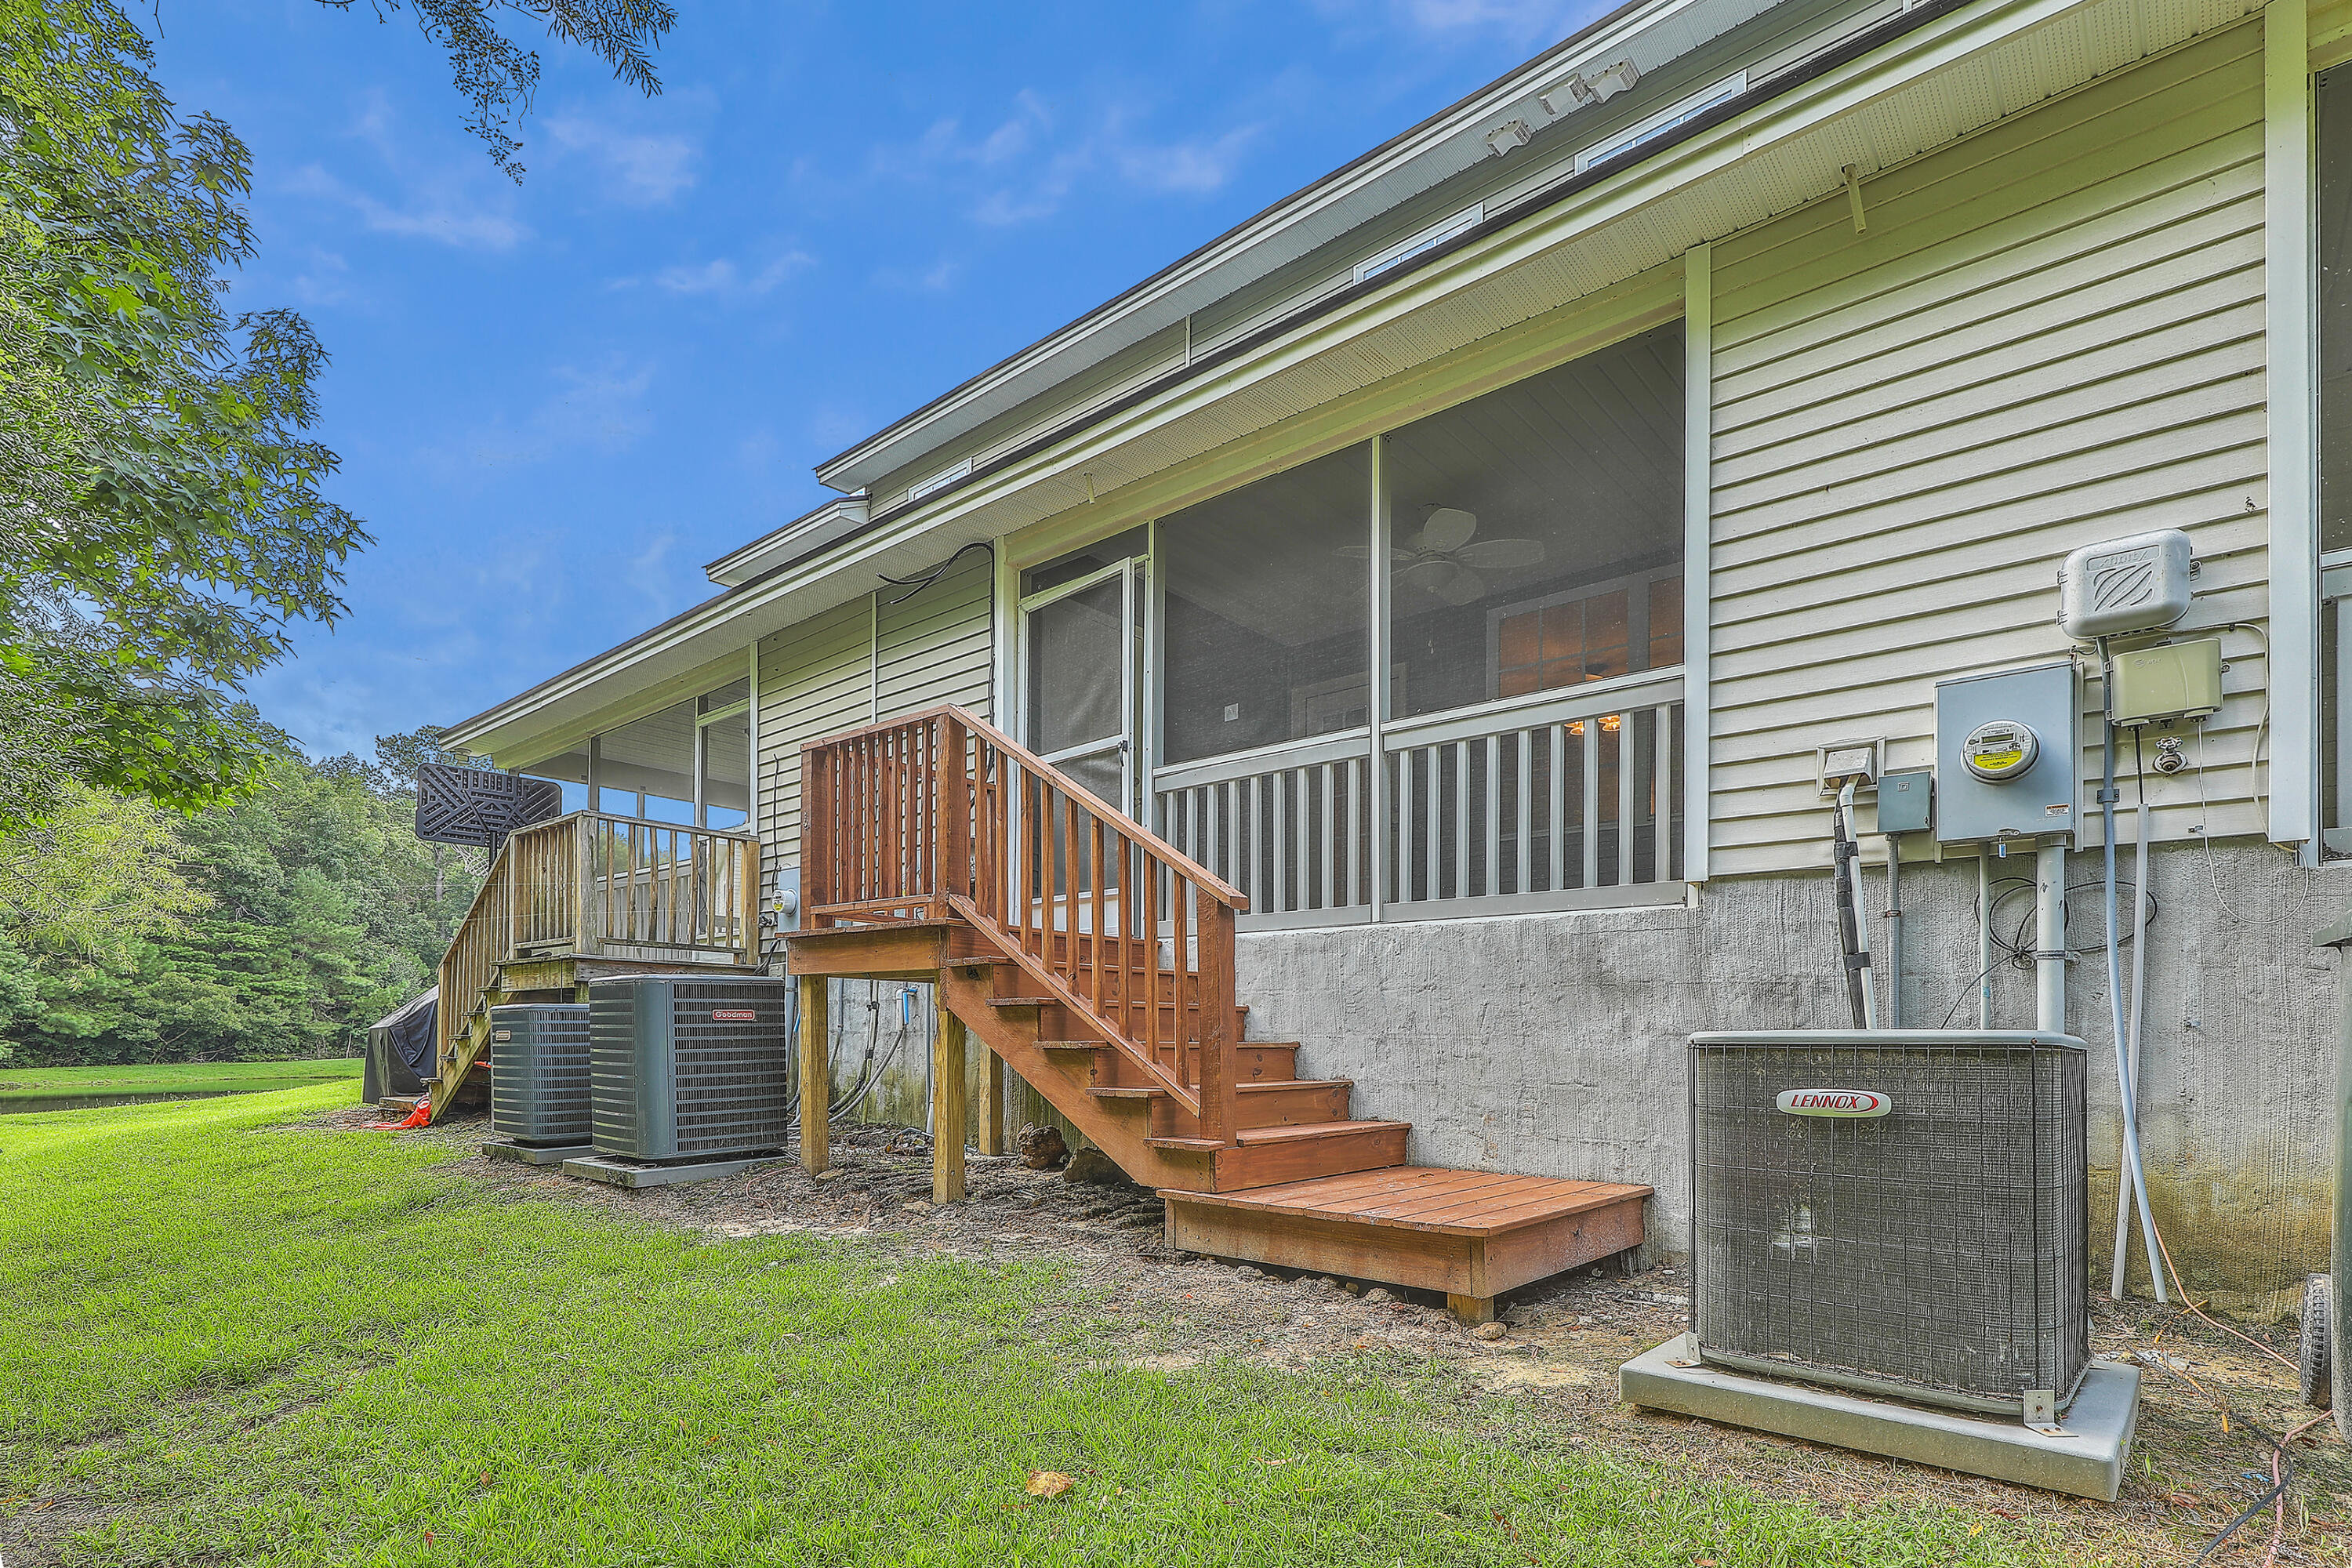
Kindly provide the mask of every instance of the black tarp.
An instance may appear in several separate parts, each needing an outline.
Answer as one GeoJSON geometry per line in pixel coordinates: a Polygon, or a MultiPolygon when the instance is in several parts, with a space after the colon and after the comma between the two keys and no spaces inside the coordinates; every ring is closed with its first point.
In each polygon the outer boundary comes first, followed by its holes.
{"type": "Polygon", "coordinates": [[[433,1075],[437,1047],[437,987],[430,988],[370,1027],[363,1094],[368,1100],[375,1101],[393,1097],[414,1097],[424,1092],[425,1083],[433,1075]]]}

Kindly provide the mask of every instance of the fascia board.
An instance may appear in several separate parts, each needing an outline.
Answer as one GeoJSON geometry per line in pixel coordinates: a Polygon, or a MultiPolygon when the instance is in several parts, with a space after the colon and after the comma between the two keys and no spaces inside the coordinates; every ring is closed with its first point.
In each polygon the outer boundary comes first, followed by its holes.
{"type": "MultiPolygon", "coordinates": [[[[1246,275],[1221,277],[1287,231],[1311,226],[1318,217],[1337,213],[1340,226],[1297,248],[1299,255],[1491,156],[1483,137],[1499,120],[1532,112],[1548,124],[1552,117],[1530,107],[1571,68],[1633,49],[1637,41],[1658,40],[1663,51],[1642,66],[1645,74],[1770,9],[1774,0],[1675,0],[1666,5],[1624,6],[1452,106],[1283,200],[1058,331],[947,392],[815,468],[819,481],[839,490],[859,488],[915,459],[916,452],[883,455],[1016,382],[1027,381],[1043,365],[1097,337],[1119,332],[1107,353],[1171,324],[1296,257],[1289,251],[1262,256],[1263,265],[1246,275]],[[1692,13],[1720,10],[1726,14],[1709,24],[1696,24],[1692,13]]],[[[995,398],[982,417],[991,416],[1035,393],[995,398]]],[[[940,427],[929,438],[933,446],[963,433],[940,427]]]]}

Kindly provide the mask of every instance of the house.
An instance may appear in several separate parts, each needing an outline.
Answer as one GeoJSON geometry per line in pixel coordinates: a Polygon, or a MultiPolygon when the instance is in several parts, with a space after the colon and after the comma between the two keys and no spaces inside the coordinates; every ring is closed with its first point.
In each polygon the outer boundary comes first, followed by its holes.
{"type": "MultiPolygon", "coordinates": [[[[1685,1037],[1703,1029],[1845,1025],[1822,747],[1868,742],[1893,769],[1932,764],[1937,680],[2074,656],[2054,622],[2058,563],[2076,547],[2154,528],[2185,529],[2201,562],[2190,627],[2212,628],[2227,660],[2221,711],[2125,749],[2122,787],[2154,837],[2140,1122],[2157,1212],[2191,1287],[2251,1311],[2279,1310],[2327,1252],[2337,978],[2310,941],[2352,892],[2352,731],[2337,721],[2337,595],[2352,590],[2352,289],[2341,266],[2352,184],[2352,4],[2226,0],[1637,0],[820,466],[838,499],[711,563],[712,598],[452,728],[449,739],[512,769],[581,784],[610,816],[515,840],[543,862],[452,952],[448,1073],[467,1069],[466,996],[571,984],[599,963],[771,963],[904,986],[946,975],[935,1100],[952,1119],[970,1072],[986,1142],[1045,1103],[1162,1185],[1368,1169],[1505,1172],[1648,1195],[1639,1237],[1655,1253],[1686,1248],[1685,1037]]],[[[2032,858],[1900,839],[1903,967],[1884,1005],[1907,1026],[2034,1023],[2032,858]]],[[[2063,1020],[2093,1045],[2093,1212],[2114,1203],[2121,1128],[2101,963],[2074,963],[2063,1020]]],[[[2070,814],[2074,883],[2095,883],[2099,816],[2088,793],[2070,814]]],[[[1863,794],[1864,885],[1882,908],[1887,848],[1863,794]]],[[[1238,1201],[1194,1207],[1195,1237],[1264,1221],[1238,1201]]],[[[2096,899],[2077,895],[2070,949],[2096,947],[2096,899]]]]}

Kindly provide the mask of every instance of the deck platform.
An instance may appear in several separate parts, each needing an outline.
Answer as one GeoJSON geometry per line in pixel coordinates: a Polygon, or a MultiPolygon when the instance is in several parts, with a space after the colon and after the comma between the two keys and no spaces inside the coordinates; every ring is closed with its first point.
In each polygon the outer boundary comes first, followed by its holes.
{"type": "Polygon", "coordinates": [[[1641,1243],[1646,1186],[1465,1170],[1398,1165],[1224,1193],[1165,1190],[1171,1246],[1190,1251],[1445,1292],[1455,1313],[1475,1322],[1492,1319],[1496,1296],[1546,1277],[1604,1259],[1641,1243]]]}

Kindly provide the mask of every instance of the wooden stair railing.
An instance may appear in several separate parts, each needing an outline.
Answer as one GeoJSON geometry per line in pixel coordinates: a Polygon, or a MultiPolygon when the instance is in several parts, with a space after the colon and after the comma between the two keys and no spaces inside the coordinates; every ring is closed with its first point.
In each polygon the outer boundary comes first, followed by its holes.
{"type": "Polygon", "coordinates": [[[583,810],[518,829],[503,844],[439,963],[439,1049],[431,1093],[433,1119],[440,1118],[489,1045],[488,1009],[502,997],[502,966],[518,959],[614,956],[640,961],[673,955],[681,963],[758,963],[758,840],[747,834],[638,820],[583,810]]]}
{"type": "Polygon", "coordinates": [[[813,742],[803,749],[803,906],[811,929],[953,917],[975,928],[1036,984],[1039,994],[1082,1020],[1198,1123],[1202,1141],[1228,1147],[1236,1142],[1234,1051],[1234,929],[1245,896],[982,720],[950,705],[813,742]]]}

